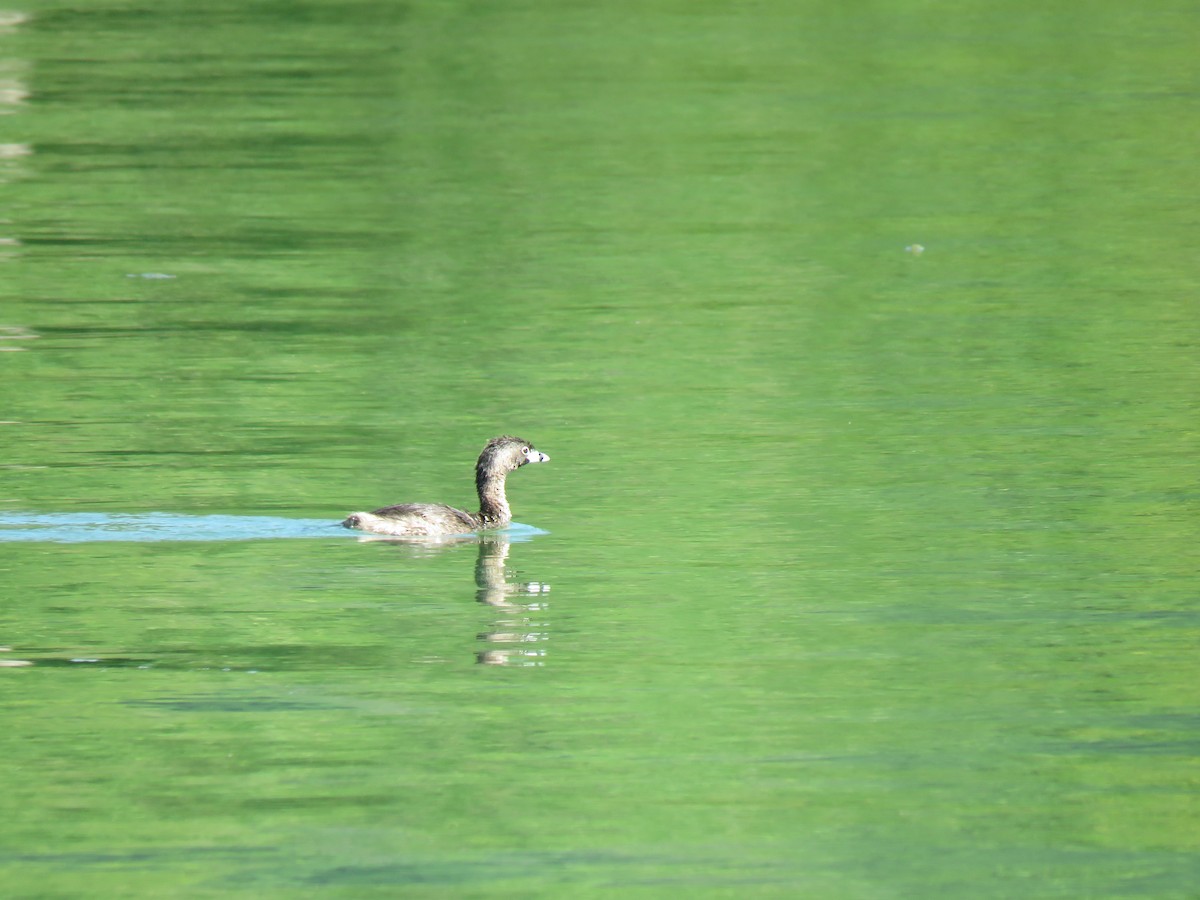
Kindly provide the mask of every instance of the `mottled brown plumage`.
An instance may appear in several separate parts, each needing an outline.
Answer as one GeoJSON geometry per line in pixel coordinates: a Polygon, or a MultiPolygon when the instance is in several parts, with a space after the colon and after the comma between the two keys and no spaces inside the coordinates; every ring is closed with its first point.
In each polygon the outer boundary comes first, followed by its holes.
{"type": "Polygon", "coordinates": [[[476,485],[480,506],[478,514],[441,504],[400,504],[366,512],[353,513],[342,522],[343,526],[372,533],[404,537],[426,537],[468,533],[505,527],[513,520],[505,492],[507,474],[527,464],[549,461],[549,456],[537,450],[529,442],[517,437],[505,435],[490,439],[483,449],[476,464],[476,485]]]}

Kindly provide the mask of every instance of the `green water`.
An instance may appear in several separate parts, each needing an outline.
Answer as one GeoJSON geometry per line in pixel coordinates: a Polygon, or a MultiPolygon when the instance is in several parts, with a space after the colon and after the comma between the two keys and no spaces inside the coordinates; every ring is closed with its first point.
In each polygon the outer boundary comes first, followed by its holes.
{"type": "Polygon", "coordinates": [[[37,2],[0,16],[0,647],[0,886],[11,897],[776,896],[827,898],[1192,897],[1200,877],[1196,691],[1197,429],[1196,9],[1189,3],[549,3],[84,3],[37,2]],[[428,547],[363,542],[315,522],[401,500],[471,503],[473,458],[490,435],[523,434],[553,458],[510,478],[517,536],[428,547]]]}

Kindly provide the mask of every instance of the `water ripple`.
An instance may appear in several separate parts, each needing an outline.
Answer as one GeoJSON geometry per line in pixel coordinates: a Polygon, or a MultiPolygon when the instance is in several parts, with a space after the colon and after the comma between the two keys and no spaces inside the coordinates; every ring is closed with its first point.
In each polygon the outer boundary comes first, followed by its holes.
{"type": "Polygon", "coordinates": [[[336,520],[224,515],[187,515],[168,513],[115,514],[97,513],[1,513],[0,518],[0,542],[26,541],[71,543],[105,541],[223,541],[298,538],[324,538],[345,537],[354,534],[341,527],[336,520]]]}

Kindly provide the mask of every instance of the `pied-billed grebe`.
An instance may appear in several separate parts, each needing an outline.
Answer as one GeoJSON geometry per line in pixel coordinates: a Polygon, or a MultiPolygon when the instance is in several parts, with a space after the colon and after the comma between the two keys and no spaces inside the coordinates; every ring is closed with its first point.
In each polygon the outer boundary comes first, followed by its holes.
{"type": "Polygon", "coordinates": [[[476,514],[442,504],[400,504],[366,512],[353,513],[342,522],[343,526],[377,534],[414,537],[462,534],[505,527],[513,520],[505,493],[506,475],[524,465],[549,461],[549,456],[535,449],[531,443],[518,437],[504,435],[488,440],[476,463],[476,485],[481,510],[476,514]]]}

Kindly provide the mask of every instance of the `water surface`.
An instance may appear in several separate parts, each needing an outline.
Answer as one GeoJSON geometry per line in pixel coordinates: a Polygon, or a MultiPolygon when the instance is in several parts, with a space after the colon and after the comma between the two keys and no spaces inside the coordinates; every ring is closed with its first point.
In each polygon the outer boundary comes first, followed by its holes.
{"type": "Polygon", "coordinates": [[[44,2],[0,15],[0,698],[3,703],[0,876],[12,896],[438,896],[1191,897],[1197,880],[1196,427],[1195,15],[1190,5],[900,4],[452,4],[44,2]],[[513,474],[508,492],[524,533],[431,545],[358,539],[333,525],[349,511],[409,500],[471,505],[474,460],[486,438],[508,431],[533,439],[554,462],[513,474]]]}

